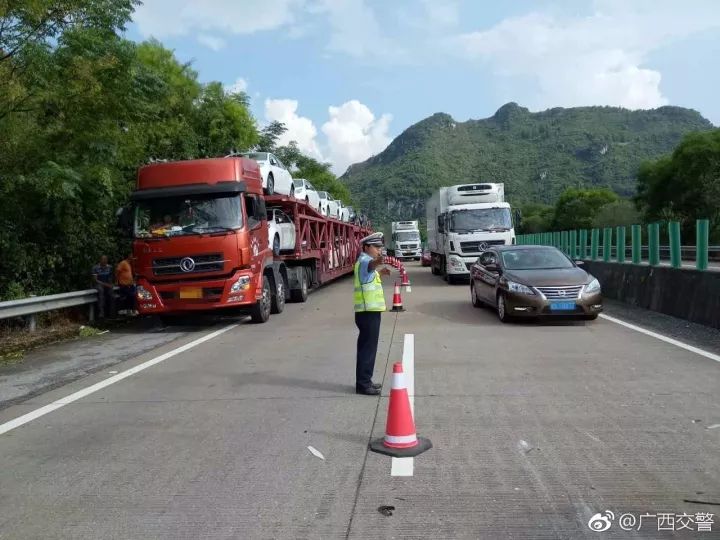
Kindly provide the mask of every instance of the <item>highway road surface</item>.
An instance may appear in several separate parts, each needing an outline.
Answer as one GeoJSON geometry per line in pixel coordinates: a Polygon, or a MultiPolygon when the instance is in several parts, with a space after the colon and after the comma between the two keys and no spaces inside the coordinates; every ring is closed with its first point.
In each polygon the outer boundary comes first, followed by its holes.
{"type": "MultiPolygon", "coordinates": [[[[52,361],[78,361],[103,348],[118,361],[33,391],[31,399],[20,400],[7,396],[0,415],[0,539],[421,539],[720,538],[720,342],[701,338],[700,349],[690,350],[659,338],[674,334],[673,322],[653,336],[606,318],[591,322],[501,324],[492,311],[471,307],[467,286],[448,286],[424,268],[411,265],[412,292],[403,293],[405,313],[384,315],[375,379],[384,383],[383,398],[354,395],[354,348],[356,335],[351,308],[352,281],[345,278],[314,293],[306,304],[289,304],[284,313],[259,326],[235,319],[156,333],[111,334],[43,350],[44,360],[30,360],[34,373],[52,369],[52,361]],[[435,447],[410,461],[399,462],[367,450],[369,440],[383,436],[393,361],[414,364],[414,405],[418,434],[431,439],[435,447]]],[[[625,321],[623,309],[610,306],[607,314],[625,321]]],[[[631,324],[645,328],[637,316],[631,324]]]]}

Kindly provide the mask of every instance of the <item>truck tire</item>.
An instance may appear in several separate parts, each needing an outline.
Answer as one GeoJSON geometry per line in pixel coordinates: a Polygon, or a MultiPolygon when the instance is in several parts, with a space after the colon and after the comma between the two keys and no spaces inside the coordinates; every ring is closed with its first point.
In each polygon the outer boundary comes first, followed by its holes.
{"type": "Polygon", "coordinates": [[[286,286],[285,281],[282,275],[278,275],[280,279],[278,279],[275,285],[275,290],[271,300],[271,314],[279,314],[283,312],[285,306],[286,298],[286,286]]]}
{"type": "Polygon", "coordinates": [[[304,269],[300,274],[299,283],[300,287],[296,289],[291,289],[290,297],[292,302],[303,303],[307,300],[308,295],[309,291],[309,281],[307,273],[304,269]]]}
{"type": "Polygon", "coordinates": [[[272,293],[269,279],[265,276],[263,276],[263,284],[262,297],[251,309],[250,314],[252,322],[256,324],[261,324],[267,322],[271,315],[272,293]]]}

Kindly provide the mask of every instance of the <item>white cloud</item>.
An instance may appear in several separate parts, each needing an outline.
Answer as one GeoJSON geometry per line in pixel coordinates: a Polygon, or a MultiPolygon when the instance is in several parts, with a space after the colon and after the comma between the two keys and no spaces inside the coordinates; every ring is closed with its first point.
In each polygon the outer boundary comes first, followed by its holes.
{"type": "Polygon", "coordinates": [[[146,37],[151,36],[161,38],[199,33],[216,36],[213,32],[219,32],[230,35],[246,34],[279,28],[293,23],[295,10],[304,6],[304,0],[244,0],[240,2],[233,0],[146,0],[137,9],[133,18],[141,34],[146,37]]]}
{"type": "Polygon", "coordinates": [[[720,11],[713,0],[699,0],[680,10],[677,3],[669,0],[624,2],[617,0],[597,0],[593,14],[585,17],[560,17],[535,13],[507,19],[487,30],[462,35],[453,42],[464,57],[489,64],[499,75],[511,78],[530,78],[537,84],[539,92],[528,105],[535,108],[604,104],[635,108],[652,108],[668,103],[660,90],[661,73],[643,66],[649,53],[675,39],[681,39],[698,32],[720,26],[720,11]]]}
{"type": "Polygon", "coordinates": [[[429,28],[433,26],[438,27],[451,27],[456,26],[460,20],[459,8],[456,0],[421,0],[425,12],[423,17],[426,22],[425,26],[429,28]]]}
{"type": "Polygon", "coordinates": [[[286,145],[292,141],[297,142],[299,149],[304,153],[323,162],[324,159],[318,145],[316,138],[318,132],[312,120],[306,117],[299,116],[297,113],[298,107],[298,101],[290,99],[265,99],[265,118],[269,121],[278,121],[284,123],[287,130],[278,140],[278,145],[286,145]]]}
{"type": "Polygon", "coordinates": [[[363,58],[380,59],[386,62],[408,61],[408,51],[400,46],[399,42],[390,40],[382,33],[380,25],[373,9],[362,0],[318,0],[310,9],[311,14],[325,14],[331,30],[327,47],[330,52],[342,53],[358,59],[363,58]]]}
{"type": "Polygon", "coordinates": [[[318,141],[318,131],[312,120],[298,114],[299,101],[290,99],[265,99],[265,118],[268,122],[279,121],[285,124],[287,131],[280,137],[278,144],[285,145],[294,140],[302,152],[323,162],[331,162],[333,171],[340,176],[350,164],[362,161],[384,150],[391,141],[388,131],[392,115],[384,114],[378,119],[368,107],[357,100],[350,100],[339,106],[332,106],[328,108],[329,119],[322,126],[322,133],[326,136],[323,142],[318,141]]]}
{"type": "Polygon", "coordinates": [[[351,100],[337,107],[333,106],[328,108],[330,119],[321,128],[327,138],[328,154],[336,174],[343,174],[350,164],[362,161],[376,154],[385,149],[392,139],[388,134],[389,124],[392,117],[384,113],[378,120],[368,107],[356,100],[351,100]]]}
{"type": "Polygon", "coordinates": [[[233,84],[226,86],[226,91],[232,93],[236,93],[245,92],[248,87],[248,82],[243,78],[239,76],[233,84]]]}
{"type": "Polygon", "coordinates": [[[206,46],[214,51],[218,51],[225,47],[225,42],[223,39],[205,34],[199,34],[197,37],[197,41],[201,44],[206,46]]]}

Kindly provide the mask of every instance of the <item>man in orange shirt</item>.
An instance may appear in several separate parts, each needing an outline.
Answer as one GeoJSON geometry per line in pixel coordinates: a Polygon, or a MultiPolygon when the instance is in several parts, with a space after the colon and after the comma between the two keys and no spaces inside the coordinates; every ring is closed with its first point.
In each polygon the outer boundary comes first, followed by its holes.
{"type": "Polygon", "coordinates": [[[131,261],[132,254],[130,254],[118,264],[115,271],[116,281],[119,287],[119,292],[121,303],[125,310],[126,314],[131,315],[136,314],[135,309],[135,287],[131,261]]]}

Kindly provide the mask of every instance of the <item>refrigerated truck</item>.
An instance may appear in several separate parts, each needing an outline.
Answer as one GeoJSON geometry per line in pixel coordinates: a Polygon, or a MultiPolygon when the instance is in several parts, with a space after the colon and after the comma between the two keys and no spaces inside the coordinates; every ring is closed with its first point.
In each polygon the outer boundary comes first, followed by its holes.
{"type": "Polygon", "coordinates": [[[510,204],[505,202],[504,183],[472,183],[439,188],[426,203],[428,244],[431,254],[431,266],[433,274],[442,276],[450,283],[469,278],[469,269],[482,251],[493,245],[515,244],[515,235],[510,204]]]}
{"type": "Polygon", "coordinates": [[[390,227],[386,228],[385,239],[388,254],[399,259],[411,259],[420,260],[422,252],[420,233],[418,225],[418,221],[398,221],[390,223],[390,227]]]}
{"type": "Polygon", "coordinates": [[[267,196],[263,194],[262,179],[257,163],[247,157],[224,158],[155,163],[139,168],[136,188],[131,195],[131,205],[121,212],[121,222],[132,235],[133,266],[136,276],[137,311],[146,315],[165,315],[204,311],[247,313],[256,324],[266,322],[272,313],[281,313],[287,300],[305,302],[309,290],[351,272],[360,250],[359,240],[370,233],[369,229],[322,215],[304,201],[281,195],[267,196]],[[278,207],[293,220],[296,231],[295,248],[275,257],[268,240],[267,207],[278,207]]]}

